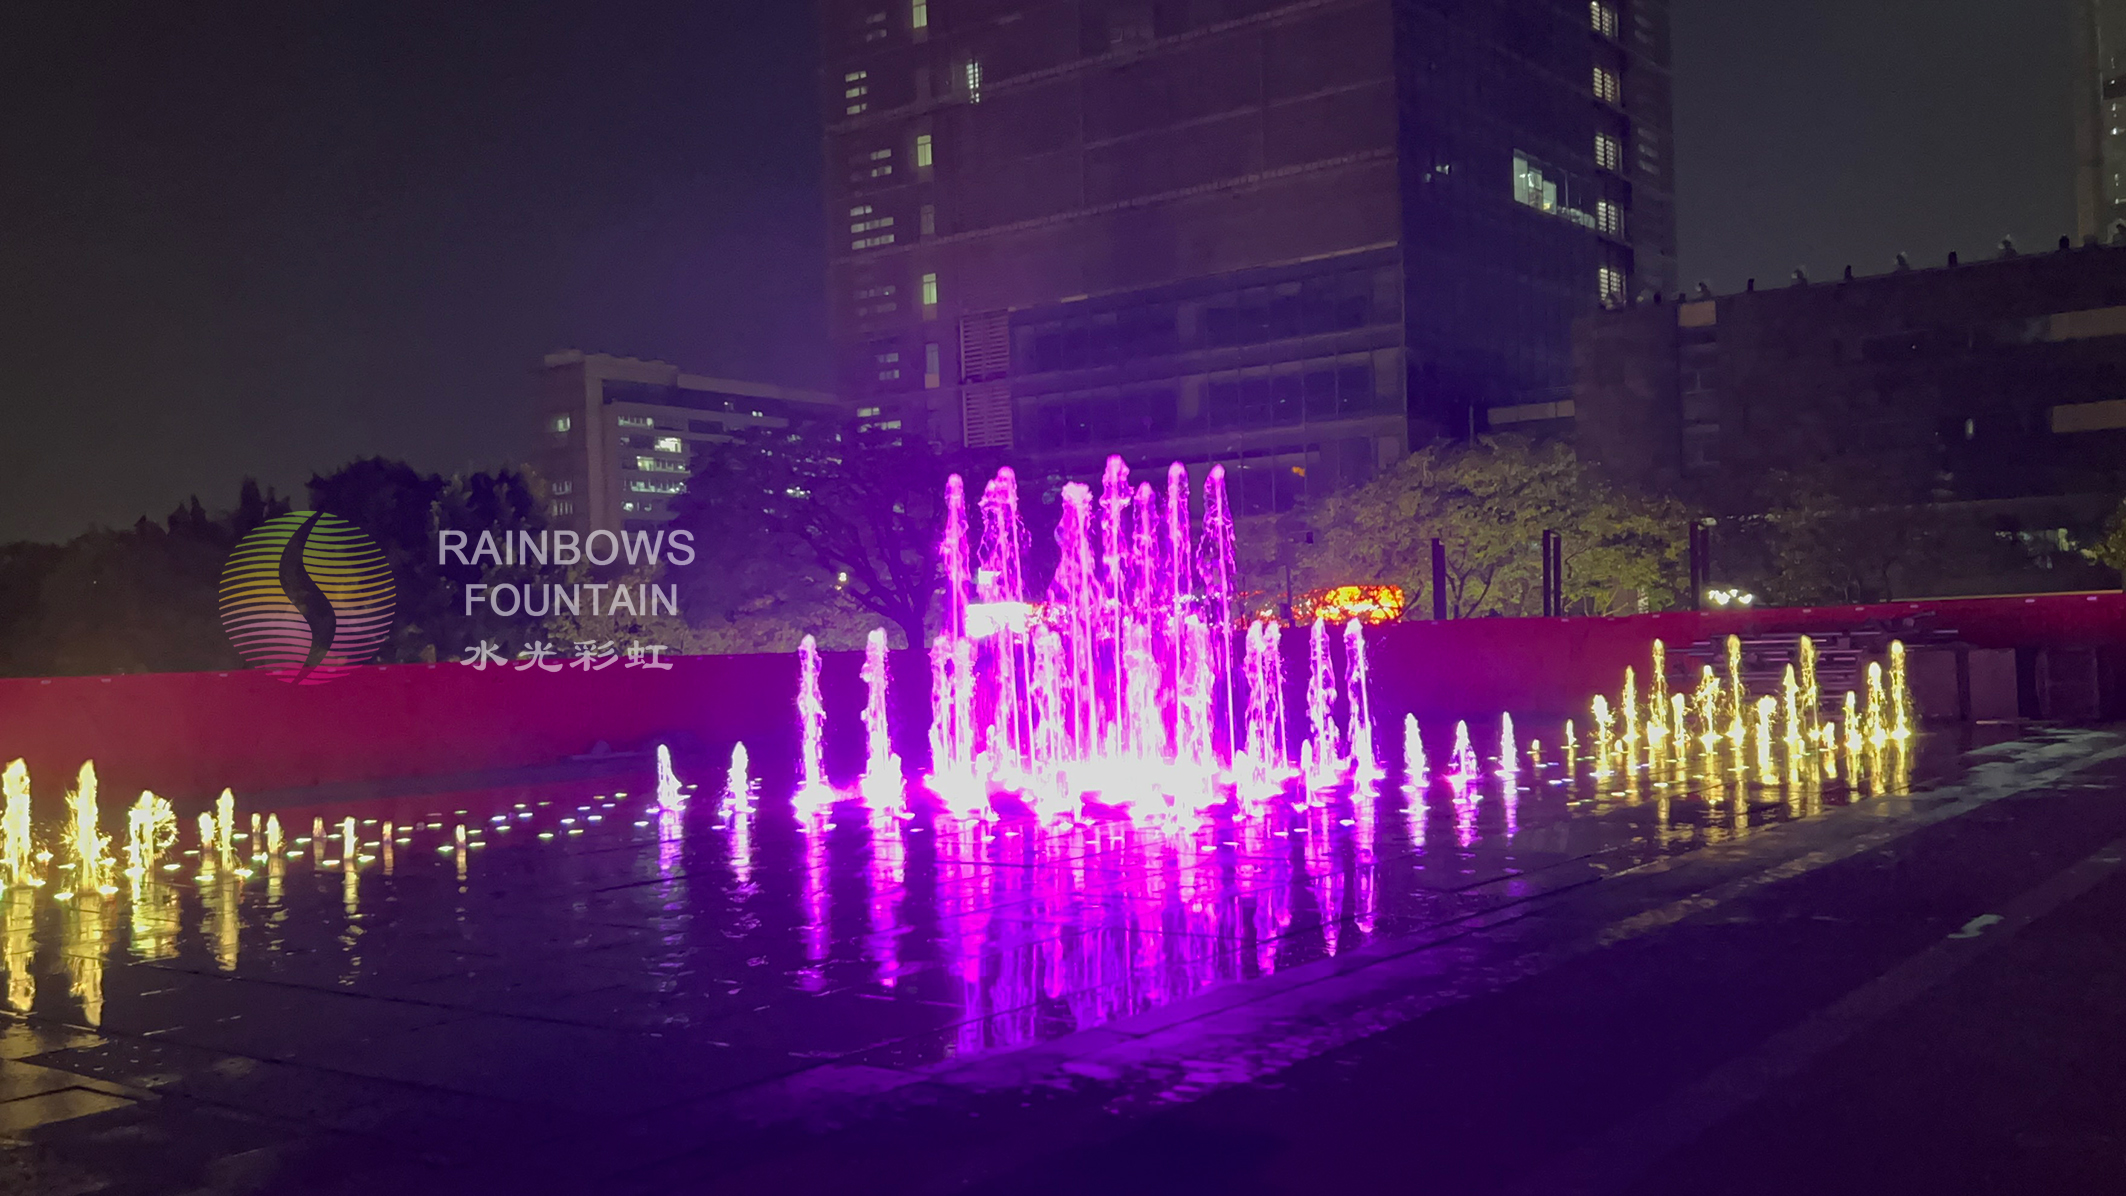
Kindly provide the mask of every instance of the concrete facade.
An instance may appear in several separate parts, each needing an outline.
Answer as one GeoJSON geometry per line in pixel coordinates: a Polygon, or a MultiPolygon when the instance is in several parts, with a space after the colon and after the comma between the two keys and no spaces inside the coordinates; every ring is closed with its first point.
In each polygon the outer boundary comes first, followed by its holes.
{"type": "Polygon", "coordinates": [[[1491,408],[1562,399],[1570,389],[1570,320],[1604,300],[1674,285],[1665,0],[1436,3],[1381,0],[1032,0],[821,0],[831,307],[843,394],[878,417],[919,421],[934,440],[997,449],[1076,470],[1114,449],[1138,459],[1226,463],[1242,511],[1281,510],[1311,491],[1363,479],[1420,441],[1486,427],[1491,408]]]}
{"type": "Polygon", "coordinates": [[[731,431],[760,427],[782,427],[806,418],[839,418],[845,409],[834,395],[689,374],[666,362],[567,350],[546,355],[537,374],[538,431],[533,464],[548,485],[549,516],[553,526],[581,531],[643,530],[671,519],[671,500],[684,490],[699,445],[728,439],[731,431]]]}

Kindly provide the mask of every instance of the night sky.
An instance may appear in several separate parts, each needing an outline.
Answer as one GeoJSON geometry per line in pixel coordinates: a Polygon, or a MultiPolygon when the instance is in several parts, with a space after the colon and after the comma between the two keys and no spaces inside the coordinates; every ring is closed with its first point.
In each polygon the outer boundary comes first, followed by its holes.
{"type": "MultiPolygon", "coordinates": [[[[0,103],[7,167],[0,175],[0,539],[55,539],[168,511],[191,494],[225,508],[245,473],[286,490],[357,455],[385,454],[442,472],[512,461],[528,443],[529,372],[547,350],[575,347],[671,360],[690,369],[800,385],[826,385],[818,151],[808,0],[481,4],[340,2],[240,5],[16,0],[0,18],[0,103]]],[[[1783,282],[1797,264],[1819,277],[1884,271],[1899,249],[1930,265],[1952,248],[1977,257],[2011,233],[2024,248],[2045,248],[2072,226],[2068,0],[1676,0],[1675,64],[1682,278],[1724,291],[1783,282]]]]}

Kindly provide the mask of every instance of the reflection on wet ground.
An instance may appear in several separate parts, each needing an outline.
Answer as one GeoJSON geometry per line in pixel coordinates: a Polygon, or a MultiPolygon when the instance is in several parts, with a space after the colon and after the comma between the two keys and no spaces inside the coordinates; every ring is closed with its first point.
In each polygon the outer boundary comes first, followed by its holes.
{"type": "Polygon", "coordinates": [[[502,1097],[537,1082],[557,1054],[590,1057],[573,1099],[605,1106],[726,1088],[839,1058],[906,1068],[1042,1040],[1513,901],[1564,866],[1617,870],[1885,794],[1950,770],[1958,743],[1923,735],[1911,745],[1704,758],[1624,766],[1523,757],[1518,773],[1410,788],[1397,773],[1142,824],[1127,817],[955,819],[918,793],[902,819],[853,797],[799,816],[784,791],[734,794],[705,762],[676,810],[662,810],[647,774],[628,784],[577,782],[275,811],[226,808],[102,894],[17,885],[0,895],[0,955],[9,1010],[114,1035],[502,1097]]]}

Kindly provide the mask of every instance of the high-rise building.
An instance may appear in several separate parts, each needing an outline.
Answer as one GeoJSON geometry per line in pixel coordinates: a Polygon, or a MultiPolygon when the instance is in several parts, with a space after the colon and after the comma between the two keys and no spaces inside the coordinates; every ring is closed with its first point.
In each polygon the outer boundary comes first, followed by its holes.
{"type": "Polygon", "coordinates": [[[538,441],[532,463],[548,484],[549,517],[554,526],[581,531],[647,530],[672,518],[671,499],[684,491],[699,445],[729,439],[730,432],[757,427],[782,427],[809,419],[839,419],[845,411],[834,395],[688,374],[668,363],[568,350],[546,355],[538,374],[538,441]]]}
{"type": "Polygon", "coordinates": [[[2126,217],[2126,0],[2077,0],[2075,11],[2076,77],[2077,216],[2078,232],[2083,239],[2111,240],[2126,217]]]}
{"type": "Polygon", "coordinates": [[[1570,401],[1572,319],[1603,304],[1675,286],[1666,0],[822,0],[831,304],[843,391],[854,403],[920,422],[930,436],[1080,469],[1112,449],[1143,460],[1223,461],[1242,511],[1281,510],[1303,495],[1362,479],[1429,439],[1542,420],[1570,401]]]}

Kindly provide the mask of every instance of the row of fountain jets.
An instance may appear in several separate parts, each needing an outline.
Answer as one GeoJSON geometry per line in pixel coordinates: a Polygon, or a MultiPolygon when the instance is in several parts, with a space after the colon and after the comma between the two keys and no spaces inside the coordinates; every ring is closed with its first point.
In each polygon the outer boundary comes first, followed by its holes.
{"type": "MultiPolygon", "coordinates": [[[[1200,527],[1192,522],[1188,473],[1178,462],[1167,470],[1163,498],[1149,481],[1134,484],[1121,457],[1109,457],[1098,496],[1084,483],[1063,486],[1055,540],[1059,560],[1045,593],[1029,587],[1024,571],[1029,541],[1012,469],[1001,469],[984,489],[973,525],[962,478],[947,479],[943,535],[944,629],[931,643],[930,789],[958,814],[985,812],[999,794],[1013,794],[1036,812],[1067,812],[1085,798],[1112,805],[1153,802],[1175,810],[1217,804],[1229,784],[1244,796],[1273,795],[1296,776],[1310,794],[1348,777],[1378,773],[1363,622],[1344,623],[1341,677],[1331,649],[1332,626],[1318,616],[1309,629],[1304,737],[1296,763],[1290,758],[1281,627],[1267,618],[1249,619],[1236,669],[1231,632],[1239,604],[1234,533],[1222,467],[1211,467],[1203,484],[1200,527]]],[[[1743,685],[1740,640],[1730,636],[1725,685],[1708,664],[1693,694],[1668,693],[1663,644],[1654,642],[1653,683],[1643,711],[1631,668],[1618,704],[1598,695],[1593,704],[1597,775],[1668,745],[1685,752],[1694,719],[1705,751],[1724,741],[1740,750],[1753,716],[1768,752],[1771,722],[1783,710],[1789,754],[1825,735],[1813,642],[1802,637],[1799,668],[1787,666],[1783,699],[1763,695],[1752,708],[1743,685]]],[[[858,791],[885,809],[903,803],[907,778],[889,733],[886,634],[871,632],[863,669],[867,755],[858,791]]],[[[1876,745],[1910,736],[1911,713],[1903,644],[1890,645],[1890,678],[1872,664],[1865,711],[1854,693],[1846,694],[1846,733],[1876,745]]],[[[820,689],[820,653],[809,635],[799,647],[800,806],[818,807],[834,797],[823,766],[826,712],[820,689]]],[[[1481,773],[1463,723],[1445,777],[1465,784],[1481,773]]],[[[1412,717],[1404,728],[1409,775],[1426,776],[1421,738],[1412,717]]],[[[1518,768],[1510,715],[1503,719],[1499,763],[1506,772],[1518,768]]],[[[1576,751],[1574,724],[1566,723],[1567,752],[1576,751]]]]}

